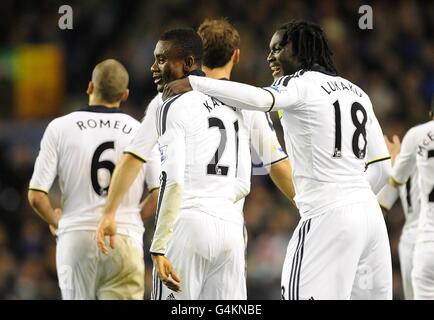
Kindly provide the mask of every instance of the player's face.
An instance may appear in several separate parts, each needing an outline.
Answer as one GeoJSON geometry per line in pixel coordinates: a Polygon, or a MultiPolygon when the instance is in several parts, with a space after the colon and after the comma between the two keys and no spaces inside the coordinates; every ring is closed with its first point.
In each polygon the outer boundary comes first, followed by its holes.
{"type": "Polygon", "coordinates": [[[284,31],[278,30],[272,37],[269,45],[270,49],[270,52],[267,58],[272,74],[274,79],[277,79],[285,75],[289,75],[297,71],[297,66],[296,61],[292,53],[292,43],[288,42],[287,44],[282,46],[282,42],[284,31]]]}
{"type": "Polygon", "coordinates": [[[155,60],[151,67],[152,76],[155,84],[157,85],[157,91],[162,92],[165,84],[180,78],[184,76],[184,60],[178,57],[177,50],[170,41],[159,41],[155,47],[154,54],[155,60]]]}

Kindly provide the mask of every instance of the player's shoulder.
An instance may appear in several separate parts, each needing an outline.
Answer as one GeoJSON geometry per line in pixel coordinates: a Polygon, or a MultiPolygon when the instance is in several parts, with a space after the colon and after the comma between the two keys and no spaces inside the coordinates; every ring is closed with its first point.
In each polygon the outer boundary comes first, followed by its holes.
{"type": "Polygon", "coordinates": [[[164,112],[173,114],[174,113],[180,113],[185,114],[201,110],[195,107],[201,103],[202,104],[210,97],[198,91],[194,91],[184,92],[186,93],[179,94],[168,99],[161,105],[160,109],[164,112]]]}
{"type": "Polygon", "coordinates": [[[164,103],[162,99],[162,93],[157,93],[148,104],[146,110],[146,112],[149,112],[154,111],[164,103]]]}
{"type": "Polygon", "coordinates": [[[434,120],[433,120],[420,124],[414,126],[409,129],[406,135],[409,136],[414,136],[425,135],[428,131],[433,130],[434,130],[434,120]]]}
{"type": "Polygon", "coordinates": [[[285,75],[275,80],[272,84],[273,87],[278,86],[287,86],[291,83],[289,82],[300,82],[300,80],[305,80],[301,78],[306,75],[306,71],[304,70],[300,70],[290,75],[285,75]]]}

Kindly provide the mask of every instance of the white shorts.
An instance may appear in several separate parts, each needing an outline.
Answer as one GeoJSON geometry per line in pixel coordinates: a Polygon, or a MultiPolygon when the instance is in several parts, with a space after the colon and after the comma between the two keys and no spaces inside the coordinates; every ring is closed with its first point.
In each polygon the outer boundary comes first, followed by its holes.
{"type": "Polygon", "coordinates": [[[153,287],[152,300],[247,300],[246,287],[243,229],[243,225],[223,220],[202,212],[189,212],[181,212],[179,217],[175,224],[173,233],[169,241],[166,256],[172,264],[175,271],[181,279],[181,292],[177,293],[167,288],[159,279],[154,268],[153,275],[153,287]]]}
{"type": "Polygon", "coordinates": [[[413,258],[415,245],[415,241],[407,241],[406,239],[407,237],[403,234],[401,236],[398,249],[399,251],[400,268],[403,288],[405,300],[413,300],[414,296],[411,276],[413,267],[413,258]]]}
{"type": "Polygon", "coordinates": [[[143,299],[144,293],[144,265],[143,248],[137,241],[127,236],[116,235],[115,250],[109,249],[109,256],[102,254],[97,248],[94,231],[73,231],[60,234],[57,240],[56,261],[59,283],[63,300],[84,300],[107,299],[111,300],[124,299],[143,299]]]}
{"type": "Polygon", "coordinates": [[[392,271],[390,247],[385,223],[380,207],[376,201],[366,201],[336,208],[316,217],[301,219],[289,243],[282,273],[282,299],[298,300],[341,299],[392,299],[392,271]]]}
{"type": "Polygon", "coordinates": [[[413,284],[414,298],[416,300],[434,300],[434,242],[428,241],[430,242],[417,242],[415,246],[413,260],[412,283],[413,284]]]}

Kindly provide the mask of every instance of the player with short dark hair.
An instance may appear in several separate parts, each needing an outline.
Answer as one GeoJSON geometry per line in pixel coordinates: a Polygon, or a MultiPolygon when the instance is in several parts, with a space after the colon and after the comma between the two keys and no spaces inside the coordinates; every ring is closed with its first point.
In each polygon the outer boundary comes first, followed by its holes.
{"type": "MultiPolygon", "coordinates": [[[[242,231],[243,220],[234,203],[247,195],[250,190],[250,179],[251,165],[247,135],[242,120],[242,115],[232,108],[215,99],[198,92],[192,92],[176,96],[161,105],[157,103],[154,117],[162,163],[161,184],[155,231],[150,251],[155,265],[152,299],[246,299],[244,244],[242,231]]],[[[156,45],[154,52],[155,60],[151,68],[152,75],[159,91],[169,82],[193,74],[204,75],[200,69],[201,65],[202,41],[194,29],[176,29],[164,33],[156,45]]],[[[107,210],[99,226],[112,227],[113,215],[107,210]]]]}

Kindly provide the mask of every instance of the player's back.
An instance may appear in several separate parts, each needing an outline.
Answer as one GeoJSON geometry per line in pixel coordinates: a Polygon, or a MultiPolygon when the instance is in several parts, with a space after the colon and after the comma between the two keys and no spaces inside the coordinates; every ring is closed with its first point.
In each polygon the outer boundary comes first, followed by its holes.
{"type": "MultiPolygon", "coordinates": [[[[98,223],[100,214],[104,206],[112,173],[125,148],[130,142],[139,124],[136,120],[116,109],[112,109],[100,106],[87,107],[54,120],[48,126],[44,138],[49,147],[58,150],[49,161],[56,161],[60,188],[62,192],[63,213],[59,226],[59,233],[72,230],[94,230],[98,223]]],[[[141,227],[142,223],[139,214],[139,203],[143,192],[144,180],[144,171],[142,171],[123,200],[117,214],[117,220],[120,225],[141,227]]],[[[46,161],[37,161],[37,165],[44,166],[46,161]]]]}
{"type": "MultiPolygon", "coordinates": [[[[434,120],[433,120],[413,128],[414,134],[416,138],[414,141],[417,145],[417,149],[416,162],[419,175],[419,183],[421,207],[419,227],[423,232],[434,233],[434,120]]],[[[434,240],[431,234],[430,241],[434,240]]]]}
{"type": "Polygon", "coordinates": [[[246,183],[250,184],[250,155],[245,153],[249,151],[247,133],[242,121],[241,113],[217,100],[196,91],[192,91],[166,101],[157,113],[160,135],[159,144],[163,167],[168,156],[166,148],[174,138],[175,131],[166,130],[165,123],[170,116],[182,129],[185,146],[185,161],[181,161],[185,164],[183,175],[184,179],[183,196],[180,210],[198,209],[209,214],[223,218],[240,222],[242,218],[235,208],[234,203],[241,169],[249,172],[246,183]]]}
{"type": "Polygon", "coordinates": [[[399,193],[404,214],[405,218],[405,224],[403,230],[412,229],[412,230],[417,228],[420,211],[420,202],[419,179],[419,175],[416,169],[409,178],[406,183],[399,188],[399,193]]]}
{"type": "Polygon", "coordinates": [[[288,91],[297,92],[298,100],[292,107],[283,110],[282,126],[285,130],[285,139],[287,152],[292,164],[297,203],[302,213],[317,213],[333,206],[350,202],[361,198],[362,193],[371,196],[370,187],[364,173],[367,162],[378,156],[388,157],[388,153],[385,147],[381,130],[373,111],[372,105],[368,96],[357,86],[343,78],[322,72],[301,70],[293,75],[279,79],[275,85],[281,85],[288,86],[288,91]]]}

